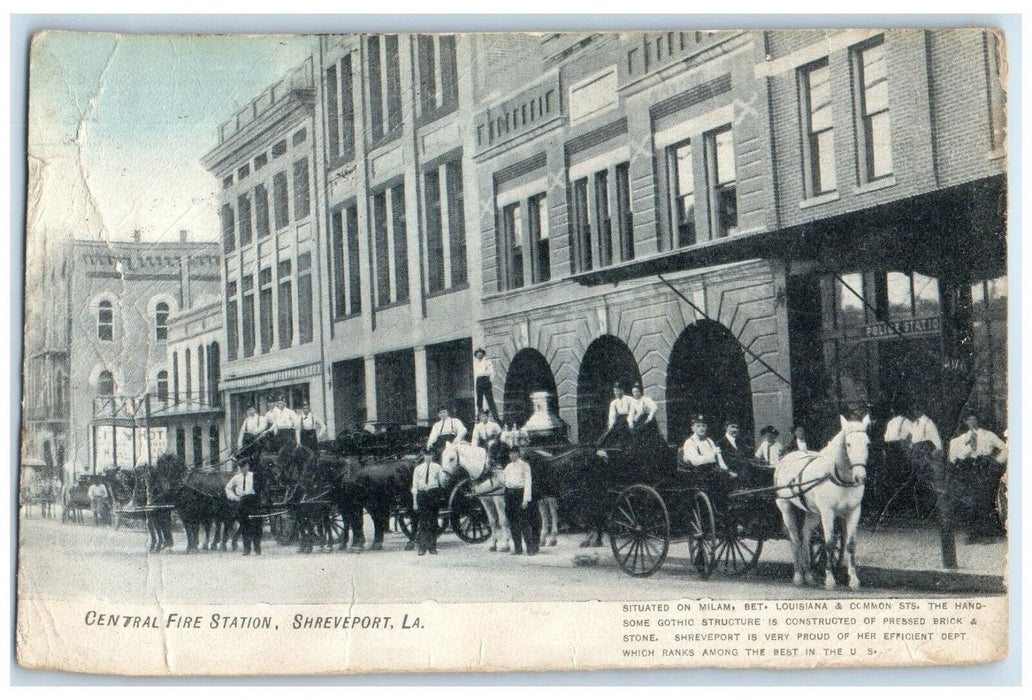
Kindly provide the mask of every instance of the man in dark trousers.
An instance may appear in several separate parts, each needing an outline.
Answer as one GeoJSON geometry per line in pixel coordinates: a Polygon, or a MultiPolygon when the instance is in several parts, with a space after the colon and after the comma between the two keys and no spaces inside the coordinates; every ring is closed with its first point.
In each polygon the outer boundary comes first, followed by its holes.
{"type": "Polygon", "coordinates": [[[416,528],[415,539],[418,549],[418,555],[423,556],[428,552],[433,555],[438,554],[436,544],[438,533],[438,516],[441,499],[441,465],[434,461],[434,453],[429,448],[422,451],[423,462],[414,469],[412,485],[413,508],[416,515],[416,528]]]}
{"type": "Polygon", "coordinates": [[[476,414],[485,409],[490,411],[496,421],[499,417],[493,394],[493,377],[494,371],[492,362],[486,356],[486,351],[482,348],[478,348],[474,353],[474,360],[473,365],[475,382],[476,414]],[[485,400],[488,405],[484,406],[485,400]]]}
{"type": "Polygon", "coordinates": [[[256,555],[261,555],[261,535],[262,527],[261,520],[256,517],[260,508],[259,490],[255,472],[251,471],[248,458],[237,460],[238,472],[230,479],[225,488],[227,499],[239,505],[240,528],[244,547],[243,556],[250,555],[253,548],[256,555]]]}
{"type": "Polygon", "coordinates": [[[513,543],[513,555],[523,554],[524,543],[528,555],[533,556],[538,552],[540,534],[535,526],[536,508],[532,507],[533,498],[531,468],[522,458],[520,447],[513,446],[509,451],[509,460],[504,473],[506,515],[509,521],[513,543]]]}

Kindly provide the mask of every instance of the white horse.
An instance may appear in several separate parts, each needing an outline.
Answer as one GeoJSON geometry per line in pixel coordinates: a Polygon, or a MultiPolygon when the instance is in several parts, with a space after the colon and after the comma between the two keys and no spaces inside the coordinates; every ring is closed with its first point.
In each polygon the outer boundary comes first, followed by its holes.
{"type": "Polygon", "coordinates": [[[491,533],[491,544],[488,551],[509,551],[511,538],[509,523],[505,512],[504,481],[502,470],[490,468],[487,450],[468,443],[455,441],[447,443],[442,452],[441,460],[442,470],[448,477],[450,484],[461,479],[460,470],[465,471],[471,481],[470,493],[478,498],[488,517],[491,533]]]}
{"type": "Polygon", "coordinates": [[[860,517],[870,442],[867,432],[870,421],[868,416],[860,421],[851,421],[841,416],[841,430],[821,452],[793,452],[783,457],[774,470],[777,503],[789,535],[794,561],[794,585],[815,584],[811,568],[809,549],[810,538],[817,525],[822,526],[826,550],[824,587],[829,590],[835,588],[834,564],[832,555],[834,527],[837,519],[842,525],[849,588],[856,589],[861,585],[855,569],[855,536],[860,517]],[[802,511],[804,521],[800,529],[797,511],[802,511]]]}

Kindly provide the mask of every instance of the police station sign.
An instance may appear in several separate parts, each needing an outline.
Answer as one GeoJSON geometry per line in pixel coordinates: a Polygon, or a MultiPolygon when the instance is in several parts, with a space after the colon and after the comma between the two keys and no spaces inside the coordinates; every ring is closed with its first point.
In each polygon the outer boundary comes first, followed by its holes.
{"type": "Polygon", "coordinates": [[[909,337],[927,335],[941,332],[941,320],[939,316],[932,317],[873,323],[862,326],[858,338],[860,340],[878,340],[888,338],[909,337]]]}

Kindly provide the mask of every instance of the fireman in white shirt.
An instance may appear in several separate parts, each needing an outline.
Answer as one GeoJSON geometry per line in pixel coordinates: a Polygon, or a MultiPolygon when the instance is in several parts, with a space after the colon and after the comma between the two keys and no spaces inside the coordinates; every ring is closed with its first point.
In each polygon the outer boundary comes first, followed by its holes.
{"type": "Polygon", "coordinates": [[[628,415],[628,423],[631,428],[639,428],[649,424],[655,425],[655,417],[658,407],[655,401],[650,397],[644,394],[641,384],[637,383],[632,386],[632,403],[630,411],[628,415]]]}
{"type": "Polygon", "coordinates": [[[704,415],[699,414],[692,417],[692,433],[684,443],[682,449],[683,461],[692,466],[696,467],[717,468],[722,471],[729,471],[723,459],[720,449],[712,439],[708,437],[708,422],[704,415]]]}
{"type": "Polygon", "coordinates": [[[486,448],[490,453],[493,446],[499,441],[502,431],[501,426],[493,420],[490,413],[486,410],[480,410],[478,422],[474,425],[471,435],[471,443],[475,446],[486,448]]]}
{"type": "Polygon", "coordinates": [[[913,409],[908,416],[909,425],[907,427],[909,431],[909,437],[911,444],[916,445],[923,443],[930,443],[933,448],[937,451],[943,450],[943,444],[938,430],[935,424],[924,412],[919,409],[913,409]]]}
{"type": "Polygon", "coordinates": [[[431,450],[436,461],[440,461],[440,455],[444,445],[448,442],[464,439],[468,431],[460,419],[451,417],[448,407],[441,406],[438,413],[438,421],[433,425],[425,448],[431,450]]]}
{"type": "Polygon", "coordinates": [[[973,459],[981,457],[994,457],[999,464],[1007,461],[1007,446],[997,435],[990,431],[979,427],[979,419],[975,414],[966,416],[965,423],[968,430],[950,441],[948,454],[950,463],[954,463],[967,459],[973,459]]]}
{"type": "Polygon", "coordinates": [[[486,410],[490,410],[496,420],[499,416],[493,395],[493,377],[494,371],[492,362],[486,356],[486,351],[482,348],[478,348],[474,353],[474,360],[473,364],[475,384],[476,410],[478,413],[485,408],[484,404],[486,399],[486,410]]]}
{"type": "Polygon", "coordinates": [[[411,488],[416,524],[415,542],[418,546],[418,555],[423,556],[428,552],[433,555],[437,554],[436,544],[438,533],[438,516],[442,498],[441,479],[443,471],[440,464],[436,462],[432,451],[427,449],[422,452],[423,461],[415,467],[411,488]]]}
{"type": "Polygon", "coordinates": [[[298,415],[291,409],[286,407],[286,401],[281,395],[277,400],[276,405],[264,416],[273,435],[274,447],[277,451],[285,445],[297,446],[298,442],[297,429],[298,415]]]}
{"type": "Polygon", "coordinates": [[[260,451],[260,444],[245,450],[248,446],[254,444],[268,429],[266,418],[258,413],[254,405],[247,407],[247,414],[240,428],[237,444],[238,446],[237,459],[247,459],[251,461],[251,469],[255,468],[260,451]]]}
{"type": "Polygon", "coordinates": [[[755,452],[756,459],[760,460],[765,464],[771,467],[777,466],[783,454],[783,448],[779,439],[779,432],[773,425],[767,425],[760,432],[761,440],[755,452]]]}
{"type": "Polygon", "coordinates": [[[260,503],[258,486],[255,482],[255,473],[249,469],[249,460],[238,460],[238,472],[230,479],[225,488],[225,495],[230,501],[239,504],[240,533],[243,539],[244,556],[250,555],[253,548],[256,555],[261,555],[261,541],[262,521],[258,518],[253,516],[258,514],[260,503]]]}
{"type": "Polygon", "coordinates": [[[297,419],[296,426],[296,442],[314,452],[318,452],[318,440],[326,433],[326,426],[319,418],[312,414],[309,403],[305,402],[302,406],[301,412],[297,419]]]}

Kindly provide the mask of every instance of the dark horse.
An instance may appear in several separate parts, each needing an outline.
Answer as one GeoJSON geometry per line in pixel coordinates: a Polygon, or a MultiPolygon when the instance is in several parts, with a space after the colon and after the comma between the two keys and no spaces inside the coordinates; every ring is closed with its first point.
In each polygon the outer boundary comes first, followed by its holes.
{"type": "Polygon", "coordinates": [[[133,501],[146,509],[146,520],[150,541],[149,552],[158,552],[173,547],[172,524],[172,515],[174,491],[174,485],[177,469],[181,468],[182,461],[174,455],[162,455],[153,467],[141,466],[136,469],[133,501]]]}

